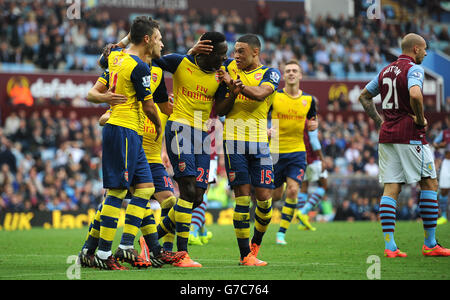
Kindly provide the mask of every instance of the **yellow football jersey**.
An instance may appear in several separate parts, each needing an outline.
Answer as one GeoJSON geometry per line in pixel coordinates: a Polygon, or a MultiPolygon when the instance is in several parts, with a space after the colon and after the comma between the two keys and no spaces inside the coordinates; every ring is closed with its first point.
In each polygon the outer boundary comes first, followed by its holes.
{"type": "MultiPolygon", "coordinates": [[[[129,99],[125,103],[111,106],[112,113],[107,123],[131,129],[139,133],[142,126],[142,118],[140,101],[144,101],[152,99],[150,87],[151,76],[150,71],[150,67],[137,56],[128,54],[119,48],[113,49],[108,57],[109,82],[112,92],[124,95],[129,99]]],[[[103,56],[101,60],[106,60],[103,56]]]]}
{"type": "Polygon", "coordinates": [[[273,98],[273,102],[271,110],[271,118],[272,128],[275,129],[275,133],[271,138],[270,145],[271,153],[289,153],[302,151],[306,151],[304,140],[304,132],[306,119],[310,119],[316,115],[315,102],[313,96],[301,92],[299,96],[293,97],[287,93],[286,93],[284,89],[274,93],[273,98]]]}
{"type": "MultiPolygon", "coordinates": [[[[263,101],[259,101],[248,98],[239,93],[231,110],[228,114],[227,113],[224,128],[223,140],[232,140],[256,142],[268,142],[267,131],[267,117],[269,109],[272,103],[272,95],[268,97],[263,101]]],[[[238,69],[234,59],[227,62],[226,68],[232,79],[236,79],[238,75],[245,86],[255,86],[268,85],[272,87],[274,91],[277,89],[281,77],[280,72],[276,69],[265,66],[261,66],[254,70],[248,72],[238,69]]]]}
{"type": "MultiPolygon", "coordinates": [[[[138,134],[143,136],[143,147],[148,163],[162,163],[161,157],[162,143],[162,139],[164,135],[164,130],[168,117],[168,116],[161,112],[157,104],[156,106],[161,121],[161,125],[163,130],[159,138],[155,142],[156,134],[156,130],[154,125],[146,116],[142,109],[142,103],[140,103],[140,120],[138,134]]],[[[152,62],[150,88],[152,92],[154,103],[163,103],[168,101],[167,89],[166,89],[163,71],[155,62],[152,62]]],[[[107,70],[99,77],[98,81],[109,87],[109,71],[107,70]]]]}
{"type": "MultiPolygon", "coordinates": [[[[162,140],[164,136],[164,130],[166,123],[168,119],[168,116],[161,112],[157,104],[156,106],[161,123],[162,129],[161,135],[159,137],[155,142],[156,134],[156,130],[154,125],[146,116],[142,110],[144,123],[143,126],[143,144],[142,144],[148,163],[162,163],[161,157],[162,145],[162,140]]],[[[164,76],[163,71],[157,64],[158,63],[152,61],[151,76],[151,80],[150,85],[153,97],[154,103],[163,103],[168,101],[168,97],[166,88],[164,80],[164,76]]]]}
{"type": "Polygon", "coordinates": [[[182,123],[203,131],[207,131],[205,124],[210,116],[214,101],[217,97],[225,98],[227,90],[225,85],[220,83],[216,73],[207,73],[202,71],[197,64],[194,56],[188,55],[170,54],[154,61],[164,70],[173,74],[173,85],[174,103],[173,112],[169,118],[170,121],[182,123]]]}

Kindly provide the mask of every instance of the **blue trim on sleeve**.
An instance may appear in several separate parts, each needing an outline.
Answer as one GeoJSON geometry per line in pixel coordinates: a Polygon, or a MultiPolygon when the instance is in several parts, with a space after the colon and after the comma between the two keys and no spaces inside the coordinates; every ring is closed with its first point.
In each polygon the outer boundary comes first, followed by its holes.
{"type": "Polygon", "coordinates": [[[436,137],[433,142],[439,144],[437,143],[441,143],[443,140],[443,131],[441,131],[436,137]]]}
{"type": "Polygon", "coordinates": [[[136,92],[136,96],[138,101],[143,101],[147,96],[151,94],[150,86],[151,78],[151,73],[149,65],[145,63],[139,58],[136,56],[130,55],[135,59],[137,63],[132,72],[130,76],[134,87],[136,92]]]}
{"type": "Polygon", "coordinates": [[[185,57],[188,57],[185,55],[178,54],[172,53],[174,54],[168,54],[163,56],[159,59],[154,59],[153,61],[160,67],[165,71],[167,71],[171,73],[175,73],[179,65],[185,57]]]}
{"type": "Polygon", "coordinates": [[[408,71],[407,77],[408,83],[408,90],[413,86],[418,85],[422,90],[423,86],[424,74],[424,70],[422,67],[418,65],[413,65],[408,71]]]}
{"type": "Polygon", "coordinates": [[[379,79],[379,74],[377,74],[377,76],[372,79],[365,87],[369,93],[373,96],[375,96],[379,94],[379,85],[378,83],[379,79]]]}
{"type": "Polygon", "coordinates": [[[321,149],[321,145],[318,136],[318,129],[312,131],[308,131],[308,135],[310,140],[311,148],[312,146],[313,151],[316,151],[321,149]]]}

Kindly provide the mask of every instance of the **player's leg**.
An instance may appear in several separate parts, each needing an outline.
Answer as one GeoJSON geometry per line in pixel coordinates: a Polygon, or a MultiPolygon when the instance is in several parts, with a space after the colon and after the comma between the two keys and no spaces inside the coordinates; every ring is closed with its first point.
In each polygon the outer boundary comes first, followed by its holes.
{"type": "MultiPolygon", "coordinates": [[[[256,146],[258,150],[255,155],[251,155],[250,166],[249,166],[252,184],[255,190],[256,205],[255,216],[254,233],[251,242],[251,246],[252,254],[256,257],[261,246],[262,240],[265,233],[266,232],[272,218],[272,191],[274,188],[274,180],[272,160],[269,150],[268,144],[264,143],[257,143],[256,146]]],[[[251,148],[250,149],[250,153],[254,153],[251,148]]]]}
{"type": "Polygon", "coordinates": [[[207,206],[207,198],[206,193],[205,193],[203,202],[197,207],[193,210],[192,217],[191,228],[189,238],[189,244],[194,245],[203,245],[202,241],[200,239],[199,232],[202,227],[203,227],[205,220],[205,214],[207,206]]]}
{"type": "MultiPolygon", "coordinates": [[[[169,216],[169,212],[176,202],[176,198],[174,195],[173,183],[166,170],[163,164],[155,163],[149,163],[155,186],[155,192],[153,197],[160,204],[161,210],[161,214],[160,223],[156,228],[148,227],[148,230],[144,229],[144,225],[153,223],[151,219],[153,217],[153,213],[148,207],[148,211],[144,217],[141,230],[143,234],[141,238],[144,242],[140,241],[141,249],[146,248],[145,242],[148,243],[153,239],[150,235],[156,232],[159,240],[161,234],[157,231],[161,229],[164,221],[169,223],[169,228],[175,228],[174,219],[170,220],[169,216]]],[[[174,235],[173,230],[169,230],[165,229],[161,235],[164,251],[172,251],[174,235]]],[[[171,215],[173,218],[173,213],[171,215]]]]}
{"type": "MultiPolygon", "coordinates": [[[[166,217],[170,221],[169,212],[175,204],[177,199],[171,191],[163,191],[154,195],[155,199],[160,202],[161,210],[161,218],[160,225],[166,217]]],[[[162,237],[162,241],[164,250],[169,251],[173,251],[173,243],[175,236],[173,232],[169,232],[162,237]]],[[[171,223],[174,224],[174,220],[172,220],[171,223]]],[[[170,215],[173,216],[173,214],[170,215]]]]}
{"type": "MultiPolygon", "coordinates": [[[[201,226],[198,231],[200,240],[201,241],[203,245],[208,243],[210,239],[211,239],[213,235],[212,232],[207,229],[205,224],[206,220],[206,211],[208,207],[208,189],[207,189],[203,200],[204,202],[204,210],[198,212],[201,214],[202,218],[202,222],[201,226]]],[[[214,158],[210,160],[210,165],[208,179],[208,186],[217,182],[218,157],[216,155],[214,158]]],[[[199,209],[202,207],[198,207],[199,209]]],[[[203,206],[203,202],[202,205],[200,206],[203,206]]]]}
{"type": "Polygon", "coordinates": [[[280,227],[277,236],[277,243],[282,244],[286,244],[285,238],[285,234],[290,225],[295,213],[298,201],[298,195],[303,178],[305,174],[306,162],[306,152],[296,152],[287,154],[284,160],[280,158],[279,163],[286,160],[286,163],[281,167],[284,169],[286,181],[286,197],[282,212],[280,227]]]}
{"type": "Polygon", "coordinates": [[[424,232],[425,234],[424,243],[422,250],[423,255],[428,256],[450,256],[450,250],[443,247],[437,242],[436,237],[436,229],[438,214],[437,188],[438,184],[436,178],[423,178],[420,182],[420,188],[421,186],[419,209],[420,215],[423,221],[424,232]]]}
{"type": "Polygon", "coordinates": [[[113,269],[111,270],[121,269],[120,265],[114,264],[115,260],[112,256],[112,252],[111,250],[116,231],[123,199],[124,199],[127,193],[127,189],[109,189],[101,212],[100,221],[99,241],[95,261],[95,266],[104,269],[113,269]]]}
{"type": "MultiPolygon", "coordinates": [[[[297,207],[297,211],[298,211],[303,208],[306,203],[308,195],[309,181],[307,176],[308,172],[306,172],[304,179],[302,182],[297,198],[298,198],[297,207]]],[[[298,229],[303,230],[309,230],[302,222],[299,218],[299,222],[298,229]]]]}
{"type": "MultiPolygon", "coordinates": [[[[272,191],[272,197],[273,201],[277,201],[282,200],[283,196],[285,192],[286,172],[286,163],[288,160],[283,157],[283,154],[280,154],[276,163],[273,168],[274,170],[274,188],[272,191]]],[[[286,244],[284,237],[286,228],[289,226],[290,222],[286,214],[286,201],[282,209],[282,215],[281,219],[280,228],[276,236],[276,243],[282,245],[286,244]]]]}
{"type": "Polygon", "coordinates": [[[400,194],[401,190],[401,184],[397,183],[384,183],[384,190],[383,195],[381,198],[379,212],[382,229],[383,234],[385,243],[385,256],[389,257],[406,256],[401,253],[398,248],[395,241],[394,236],[396,221],[396,212],[398,195],[400,194]]]}
{"type": "Polygon", "coordinates": [[[425,236],[424,243],[422,250],[423,255],[428,256],[450,256],[450,250],[444,248],[437,244],[436,237],[436,227],[438,215],[438,210],[437,191],[438,187],[437,176],[435,167],[433,154],[429,145],[406,145],[394,144],[398,152],[403,154],[400,157],[405,174],[407,184],[419,182],[421,188],[419,204],[419,213],[422,218],[425,236]]]}
{"type": "Polygon", "coordinates": [[[403,257],[407,255],[400,251],[397,246],[394,237],[396,218],[397,199],[400,192],[402,183],[406,182],[406,178],[399,154],[393,144],[379,144],[379,155],[380,177],[380,182],[384,184],[384,190],[380,202],[379,214],[385,243],[385,249],[384,254],[388,257],[403,257]]]}
{"type": "Polygon", "coordinates": [[[307,228],[314,231],[317,230],[310,224],[308,215],[309,211],[315,208],[323,199],[326,193],[327,179],[323,177],[320,177],[318,181],[318,185],[314,191],[314,192],[309,195],[306,203],[303,208],[299,210],[299,218],[302,223],[307,224],[307,228]]]}
{"type": "Polygon", "coordinates": [[[128,162],[128,140],[126,128],[109,124],[107,124],[103,127],[102,134],[102,162],[103,184],[104,188],[108,190],[101,212],[98,248],[95,258],[95,266],[102,269],[118,270],[123,269],[113,257],[111,249],[115,234],[117,229],[117,225],[120,214],[120,210],[122,206],[122,202],[126,195],[130,186],[128,179],[128,170],[127,166],[128,162]]]}
{"type": "MultiPolygon", "coordinates": [[[[196,198],[196,179],[197,175],[195,151],[194,146],[196,144],[194,140],[198,134],[192,127],[179,123],[168,121],[166,125],[165,134],[166,147],[168,156],[174,171],[174,177],[178,184],[180,195],[174,206],[169,212],[169,219],[174,221],[175,227],[178,251],[187,252],[189,233],[194,205],[196,198]]],[[[169,222],[162,222],[168,230],[169,222]]],[[[200,138],[202,137],[200,131],[200,138]]]]}
{"type": "Polygon", "coordinates": [[[250,253],[250,215],[251,189],[247,158],[245,154],[245,145],[239,144],[239,150],[237,141],[223,141],[224,150],[225,166],[229,184],[234,191],[235,205],[233,215],[233,225],[240,255],[240,263],[242,264],[244,260],[250,253]],[[240,148],[244,145],[243,149],[240,148]]]}
{"type": "MultiPolygon", "coordinates": [[[[93,260],[95,255],[95,251],[98,247],[100,228],[100,221],[101,211],[104,203],[104,199],[99,206],[89,226],[89,229],[86,237],[85,242],[79,254],[79,259],[81,266],[86,267],[94,267],[93,260]]],[[[106,197],[106,192],[105,195],[106,197]]]]}
{"type": "MultiPolygon", "coordinates": [[[[318,205],[325,195],[326,187],[327,183],[326,178],[320,176],[317,181],[318,181],[318,186],[311,195],[308,196],[308,199],[306,203],[302,209],[300,210],[301,214],[306,214],[312,209],[318,205]]],[[[321,170],[321,163],[318,171],[320,174],[321,170]]]]}
{"type": "MultiPolygon", "coordinates": [[[[134,244],[137,233],[138,233],[147,210],[147,206],[155,190],[151,170],[146,158],[145,153],[142,147],[142,138],[134,132],[127,135],[127,142],[128,155],[127,166],[129,179],[134,187],[131,198],[126,208],[125,215],[125,222],[121,240],[115,255],[116,259],[126,262],[139,267],[147,267],[150,265],[145,263],[134,248],[134,244]]],[[[155,242],[159,246],[150,250],[160,253],[160,247],[156,236],[155,242]]],[[[153,227],[151,224],[147,227],[153,227]]]]}
{"type": "Polygon", "coordinates": [[[277,233],[276,239],[276,243],[283,245],[288,244],[285,240],[285,234],[290,225],[294,215],[297,204],[297,198],[298,192],[300,188],[300,184],[292,178],[288,177],[286,179],[286,197],[285,202],[282,208],[281,215],[280,227],[277,233]]]}

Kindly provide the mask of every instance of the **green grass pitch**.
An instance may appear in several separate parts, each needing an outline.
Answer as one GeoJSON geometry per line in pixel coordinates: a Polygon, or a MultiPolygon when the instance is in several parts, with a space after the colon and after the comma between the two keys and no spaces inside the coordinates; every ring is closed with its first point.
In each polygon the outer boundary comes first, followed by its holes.
{"type": "MultiPolygon", "coordinates": [[[[258,257],[268,262],[267,267],[244,267],[238,265],[239,257],[234,231],[231,225],[211,225],[207,227],[215,234],[209,244],[201,246],[190,246],[190,254],[193,259],[203,264],[203,268],[178,268],[171,266],[165,266],[160,269],[132,269],[125,271],[103,271],[92,269],[80,268],[79,278],[91,280],[115,279],[126,280],[277,280],[368,280],[368,272],[376,275],[375,266],[379,271],[377,279],[386,280],[404,279],[409,280],[450,280],[450,257],[435,258],[422,256],[423,231],[421,222],[396,222],[396,240],[401,250],[408,253],[408,258],[390,259],[383,257],[384,244],[380,224],[376,222],[335,223],[315,223],[317,232],[301,231],[293,223],[285,236],[289,245],[281,246],[275,244],[275,235],[279,224],[272,224],[266,234],[258,257]],[[369,259],[372,255],[379,256],[379,262],[369,259]]],[[[72,255],[77,255],[85,236],[87,228],[79,229],[52,229],[35,228],[24,231],[0,231],[0,280],[68,280],[68,274],[76,274],[73,267],[74,261],[70,259],[72,255]]],[[[437,235],[442,245],[450,248],[450,224],[438,226],[437,235]]],[[[115,251],[119,241],[121,228],[113,245],[115,251]]],[[[136,249],[140,248],[136,242],[136,249]]]]}

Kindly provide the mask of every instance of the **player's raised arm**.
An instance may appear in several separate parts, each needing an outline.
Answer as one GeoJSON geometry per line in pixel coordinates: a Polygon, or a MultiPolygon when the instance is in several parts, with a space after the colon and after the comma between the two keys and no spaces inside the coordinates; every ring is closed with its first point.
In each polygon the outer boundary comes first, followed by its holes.
{"type": "Polygon", "coordinates": [[[271,85],[249,86],[244,85],[240,79],[236,79],[236,86],[241,89],[241,94],[242,94],[247,97],[258,101],[263,101],[269,96],[273,93],[276,88],[275,87],[271,85]]]}
{"type": "Polygon", "coordinates": [[[123,95],[114,93],[108,89],[109,81],[109,72],[105,71],[102,75],[97,81],[91,89],[90,89],[86,98],[89,102],[97,104],[103,103],[107,103],[111,106],[124,103],[127,101],[127,97],[123,95]]]}
{"type": "Polygon", "coordinates": [[[209,40],[200,40],[200,38],[197,42],[187,53],[189,55],[206,54],[206,55],[210,54],[213,50],[214,46],[210,43],[213,41],[209,40]]]}

